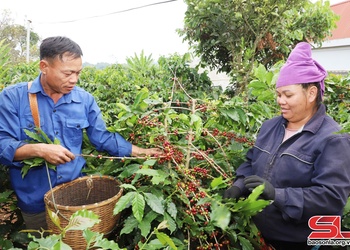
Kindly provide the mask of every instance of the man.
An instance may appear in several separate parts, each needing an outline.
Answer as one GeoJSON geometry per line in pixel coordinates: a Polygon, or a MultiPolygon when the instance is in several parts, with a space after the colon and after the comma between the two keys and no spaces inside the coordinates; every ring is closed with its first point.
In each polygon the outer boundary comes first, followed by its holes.
{"type": "Polygon", "coordinates": [[[100,151],[105,151],[114,156],[134,156],[159,155],[163,151],[153,148],[147,149],[138,147],[125,140],[121,135],[107,131],[101,112],[93,96],[84,90],[76,86],[82,69],[82,50],[78,44],[66,37],[51,37],[44,39],[40,47],[40,75],[31,83],[22,82],[5,88],[0,94],[0,163],[9,166],[11,183],[18,199],[18,205],[21,210],[25,222],[28,229],[35,229],[46,228],[44,195],[50,188],[49,182],[45,166],[31,168],[23,179],[21,173],[23,160],[39,157],[56,166],[56,170],[50,170],[50,179],[53,186],[71,181],[81,176],[85,161],[83,157],[77,157],[81,152],[83,137],[83,130],[85,130],[92,144],[100,151]],[[25,133],[25,129],[33,131],[35,124],[28,96],[29,92],[36,95],[41,130],[51,139],[58,138],[61,145],[39,143],[33,144],[28,143],[29,138],[25,133]]]}

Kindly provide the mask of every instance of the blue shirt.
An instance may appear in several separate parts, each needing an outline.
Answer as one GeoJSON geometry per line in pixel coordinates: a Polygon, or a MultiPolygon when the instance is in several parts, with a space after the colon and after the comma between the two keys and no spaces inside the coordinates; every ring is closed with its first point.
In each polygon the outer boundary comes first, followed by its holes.
{"type": "MultiPolygon", "coordinates": [[[[56,104],[53,101],[44,91],[41,85],[39,76],[33,82],[29,92],[36,93],[39,108],[41,128],[52,141],[55,138],[59,139],[60,143],[74,154],[78,155],[82,153],[83,131],[85,129],[91,143],[95,146],[98,151],[105,151],[114,156],[130,156],[132,147],[131,143],[126,141],[121,135],[107,131],[105,123],[103,120],[101,111],[92,95],[77,86],[68,94],[63,95],[56,104]]],[[[45,193],[50,189],[48,178],[45,166],[31,168],[23,179],[21,173],[22,163],[13,161],[16,150],[32,139],[25,134],[24,129],[34,131],[34,123],[29,103],[28,92],[28,86],[26,82],[22,82],[15,85],[8,86],[0,94],[0,163],[9,166],[10,176],[12,186],[18,198],[18,205],[25,213],[36,213],[45,211],[45,206],[43,198],[45,193]]],[[[53,186],[73,180],[82,175],[82,169],[85,164],[84,158],[77,156],[73,161],[56,166],[56,171],[50,169],[50,174],[51,182],[53,186]]]]}

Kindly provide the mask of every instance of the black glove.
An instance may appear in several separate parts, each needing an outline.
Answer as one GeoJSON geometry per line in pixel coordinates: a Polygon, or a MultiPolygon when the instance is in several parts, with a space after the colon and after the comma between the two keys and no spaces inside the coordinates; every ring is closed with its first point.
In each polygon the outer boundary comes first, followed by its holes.
{"type": "Polygon", "coordinates": [[[240,197],[242,192],[241,193],[241,189],[236,186],[232,186],[224,192],[223,198],[229,198],[236,199],[240,197]]]}
{"type": "Polygon", "coordinates": [[[275,189],[270,182],[256,175],[251,175],[253,176],[249,176],[244,179],[244,184],[247,189],[251,191],[253,189],[260,185],[265,184],[265,187],[263,192],[261,195],[264,199],[269,200],[274,200],[275,196],[275,189]]]}

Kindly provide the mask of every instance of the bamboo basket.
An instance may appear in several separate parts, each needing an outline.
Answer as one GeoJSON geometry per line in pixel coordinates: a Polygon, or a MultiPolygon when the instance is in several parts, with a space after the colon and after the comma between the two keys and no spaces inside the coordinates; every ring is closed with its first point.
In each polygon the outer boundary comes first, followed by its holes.
{"type": "MultiPolygon", "coordinates": [[[[115,228],[120,217],[120,214],[116,215],[113,215],[113,211],[116,203],[122,195],[123,191],[118,181],[112,177],[108,176],[85,176],[64,184],[58,185],[46,193],[44,197],[46,208],[46,219],[49,231],[51,229],[53,234],[59,234],[60,230],[54,224],[50,219],[47,211],[50,210],[57,213],[60,220],[60,224],[62,228],[66,226],[71,215],[76,211],[84,209],[92,211],[99,216],[100,222],[91,228],[92,231],[102,233],[106,236],[115,228]]],[[[63,241],[74,249],[86,249],[86,242],[82,235],[82,231],[77,231],[68,231],[63,239],[63,241]]]]}

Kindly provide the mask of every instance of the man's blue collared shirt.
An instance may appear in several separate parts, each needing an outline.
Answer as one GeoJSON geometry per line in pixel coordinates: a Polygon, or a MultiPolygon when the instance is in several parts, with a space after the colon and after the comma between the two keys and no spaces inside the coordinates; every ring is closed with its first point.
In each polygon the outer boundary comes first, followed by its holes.
{"type": "MultiPolygon", "coordinates": [[[[40,76],[33,81],[29,93],[36,93],[39,108],[41,128],[52,141],[56,137],[63,146],[70,150],[73,154],[78,155],[82,154],[83,130],[85,130],[92,144],[99,151],[105,151],[114,156],[130,156],[132,145],[117,133],[110,133],[107,129],[100,110],[93,96],[84,90],[76,86],[70,93],[65,95],[56,103],[45,93],[41,85],[40,76]]],[[[21,173],[22,163],[13,161],[14,156],[17,149],[27,143],[30,138],[25,134],[24,129],[34,131],[34,123],[30,108],[28,96],[28,86],[26,82],[6,87],[0,94],[0,163],[10,167],[10,177],[12,186],[18,197],[18,205],[24,212],[31,213],[43,212],[46,208],[42,197],[50,188],[45,166],[30,169],[26,176],[22,178],[21,173]]],[[[56,171],[50,170],[50,178],[53,186],[73,180],[82,175],[81,171],[85,163],[84,158],[77,156],[73,161],[57,166],[56,171]]]]}

